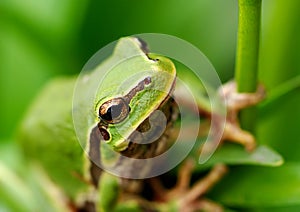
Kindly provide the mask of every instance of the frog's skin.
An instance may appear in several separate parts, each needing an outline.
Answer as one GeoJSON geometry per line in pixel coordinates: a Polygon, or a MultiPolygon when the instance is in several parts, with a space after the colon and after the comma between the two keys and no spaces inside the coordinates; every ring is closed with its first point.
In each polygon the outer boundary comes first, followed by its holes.
{"type": "MultiPolygon", "coordinates": [[[[108,209],[112,209],[119,196],[120,191],[134,194],[141,189],[141,181],[134,181],[116,178],[108,174],[102,172],[98,165],[107,162],[111,163],[111,159],[107,151],[107,147],[125,156],[136,158],[147,158],[162,154],[172,143],[172,127],[178,112],[176,104],[170,97],[174,89],[176,74],[175,65],[167,58],[152,54],[147,54],[145,44],[136,38],[132,37],[127,37],[119,40],[112,55],[98,66],[91,73],[77,81],[76,77],[59,78],[52,81],[43,89],[29,110],[20,128],[19,137],[20,143],[30,161],[34,161],[42,165],[53,181],[60,187],[71,203],[73,205],[87,209],[96,207],[98,211],[104,211],[108,209]],[[167,120],[166,128],[163,135],[150,144],[137,144],[130,141],[141,142],[146,138],[140,134],[150,129],[149,118],[157,108],[164,113],[167,120]],[[84,100],[72,106],[74,88],[77,84],[85,88],[79,92],[79,96],[84,100]],[[79,112],[80,128],[79,136],[75,131],[73,124],[74,112],[79,112]],[[85,92],[93,88],[93,84],[101,82],[101,86],[91,95],[85,92]],[[134,79],[120,91],[119,86],[126,78],[134,79]]],[[[121,172],[129,172],[135,170],[135,164],[125,164],[113,156],[113,166],[122,167],[121,172]]],[[[233,139],[240,141],[245,132],[238,130],[242,134],[233,139]]],[[[151,127],[159,127],[158,122],[151,122],[151,127]]],[[[250,137],[251,146],[254,141],[250,137]]],[[[257,103],[256,99],[251,104],[257,103]]],[[[144,170],[139,170],[142,174],[144,170]]]]}

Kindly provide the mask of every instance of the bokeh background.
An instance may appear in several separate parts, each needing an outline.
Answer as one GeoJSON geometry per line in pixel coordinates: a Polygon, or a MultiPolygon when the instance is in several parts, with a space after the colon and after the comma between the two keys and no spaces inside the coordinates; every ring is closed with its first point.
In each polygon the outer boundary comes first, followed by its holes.
{"type": "MultiPolygon", "coordinates": [[[[46,82],[59,75],[72,75],[80,72],[86,61],[99,49],[108,43],[124,36],[148,32],[170,34],[186,40],[199,48],[210,60],[224,82],[234,77],[234,70],[238,11],[237,0],[195,0],[189,1],[179,0],[149,1],[125,0],[121,1],[85,0],[28,0],[24,1],[14,0],[0,0],[0,7],[0,144],[11,141],[20,122],[30,103],[46,82]]],[[[282,154],[288,164],[292,164],[300,177],[300,84],[300,24],[300,0],[263,0],[261,43],[259,67],[259,73],[260,81],[264,83],[272,99],[260,108],[260,116],[258,122],[258,138],[260,143],[268,144],[282,154]]],[[[295,194],[300,201],[300,178],[294,185],[299,188],[295,194]]],[[[288,205],[300,205],[295,199],[288,205]]]]}
{"type": "Polygon", "coordinates": [[[229,79],[232,75],[234,64],[237,21],[237,2],[232,0],[225,1],[221,0],[205,0],[189,2],[181,0],[174,2],[169,0],[165,1],[106,1],[86,0],[74,1],[68,0],[34,1],[2,0],[0,4],[1,8],[1,33],[0,41],[1,75],[0,79],[1,91],[1,107],[0,112],[1,116],[1,138],[10,137],[32,99],[38,92],[46,81],[57,75],[75,74],[80,72],[86,61],[99,49],[110,42],[116,40],[122,36],[148,32],[164,33],[177,36],[190,42],[203,51],[212,62],[220,74],[223,80],[229,79]]]}

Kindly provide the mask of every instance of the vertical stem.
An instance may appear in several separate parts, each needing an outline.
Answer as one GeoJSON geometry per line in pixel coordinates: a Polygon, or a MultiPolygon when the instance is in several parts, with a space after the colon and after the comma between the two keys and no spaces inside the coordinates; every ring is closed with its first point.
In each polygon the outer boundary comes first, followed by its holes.
{"type": "MultiPolygon", "coordinates": [[[[257,87],[257,80],[258,60],[259,44],[260,30],[261,8],[261,0],[238,0],[239,8],[239,15],[238,34],[237,47],[235,77],[236,79],[238,92],[255,92],[257,87]]],[[[255,114],[256,112],[254,107],[241,111],[241,122],[242,126],[248,130],[253,131],[255,123],[255,114]]]]}

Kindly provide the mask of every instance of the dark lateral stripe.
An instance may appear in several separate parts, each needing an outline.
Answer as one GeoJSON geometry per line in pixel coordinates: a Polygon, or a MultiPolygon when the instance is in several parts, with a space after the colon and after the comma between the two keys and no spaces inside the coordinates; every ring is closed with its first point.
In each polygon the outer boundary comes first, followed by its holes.
{"type": "Polygon", "coordinates": [[[128,94],[124,96],[124,100],[129,104],[132,98],[139,92],[143,90],[144,90],[146,84],[147,85],[151,83],[151,79],[150,77],[146,77],[145,79],[139,82],[137,86],[135,86],[131,91],[130,90],[128,94]]]}
{"type": "Polygon", "coordinates": [[[93,161],[95,161],[98,163],[100,163],[100,145],[101,135],[97,125],[92,130],[90,134],[89,147],[90,145],[89,152],[89,156],[91,164],[90,169],[90,175],[92,179],[93,183],[96,187],[98,186],[98,182],[102,171],[100,167],[93,161]]]}

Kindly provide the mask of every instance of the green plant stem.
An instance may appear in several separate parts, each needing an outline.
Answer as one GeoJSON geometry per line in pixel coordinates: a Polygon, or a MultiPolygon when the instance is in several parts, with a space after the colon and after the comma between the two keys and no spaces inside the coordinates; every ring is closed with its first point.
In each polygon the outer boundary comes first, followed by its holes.
{"type": "MultiPolygon", "coordinates": [[[[257,87],[257,80],[258,60],[259,44],[260,30],[261,8],[261,0],[238,0],[239,8],[239,16],[238,33],[237,48],[236,63],[235,76],[237,84],[237,88],[238,92],[255,92],[257,87]]],[[[248,130],[253,131],[255,123],[255,108],[253,107],[241,111],[241,123],[244,128],[248,130]]]]}

